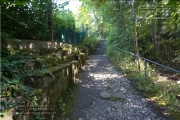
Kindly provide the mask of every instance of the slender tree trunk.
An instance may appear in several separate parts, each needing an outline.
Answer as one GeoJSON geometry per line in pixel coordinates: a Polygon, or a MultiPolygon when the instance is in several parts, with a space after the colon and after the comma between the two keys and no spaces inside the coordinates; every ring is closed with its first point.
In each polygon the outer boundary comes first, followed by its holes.
{"type": "Polygon", "coordinates": [[[160,46],[160,44],[159,44],[161,41],[162,27],[162,21],[161,16],[162,18],[161,8],[162,10],[161,5],[161,0],[158,0],[157,3],[158,8],[157,9],[157,23],[156,38],[156,56],[159,57],[161,53],[160,46]]]}
{"type": "Polygon", "coordinates": [[[54,41],[53,34],[53,27],[52,14],[52,9],[53,11],[52,4],[52,0],[48,0],[47,3],[48,19],[48,23],[49,35],[49,39],[52,41],[54,41]]]}
{"type": "Polygon", "coordinates": [[[119,1],[116,1],[116,11],[117,9],[116,14],[116,25],[118,29],[117,28],[118,32],[119,33],[121,29],[120,28],[120,18],[121,20],[120,15],[120,6],[119,1]]]}
{"type": "Polygon", "coordinates": [[[156,47],[157,44],[157,40],[156,36],[157,38],[156,33],[156,29],[157,31],[156,26],[156,20],[152,19],[151,28],[151,32],[152,42],[154,46],[154,48],[153,55],[156,56],[156,52],[157,48],[156,47]]]}
{"type": "MultiPolygon", "coordinates": [[[[174,9],[175,7],[175,11],[174,12],[178,11],[178,5],[175,1],[174,9]]],[[[173,23],[175,24],[175,29],[179,28],[178,27],[177,22],[173,23]]],[[[175,21],[178,21],[178,14],[176,14],[175,19],[175,21]]]]}
{"type": "Polygon", "coordinates": [[[76,36],[75,25],[75,21],[72,22],[74,22],[73,29],[73,44],[77,44],[76,40],[76,36]]]}
{"type": "MultiPolygon", "coordinates": [[[[137,22],[135,10],[134,0],[131,0],[132,10],[132,14],[134,29],[134,40],[136,52],[135,54],[138,56],[139,56],[139,51],[138,42],[137,31],[137,27],[136,29],[137,22]]],[[[139,72],[140,70],[140,59],[137,57],[138,67],[139,72]]]]}

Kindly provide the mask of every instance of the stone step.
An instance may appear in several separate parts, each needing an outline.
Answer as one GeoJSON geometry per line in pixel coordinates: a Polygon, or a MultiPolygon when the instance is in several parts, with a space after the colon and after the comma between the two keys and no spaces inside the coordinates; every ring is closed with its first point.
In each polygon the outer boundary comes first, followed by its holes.
{"type": "Polygon", "coordinates": [[[74,61],[74,62],[67,63],[63,64],[60,64],[56,66],[51,67],[44,69],[38,70],[22,78],[23,83],[28,86],[35,88],[45,88],[50,87],[50,86],[53,82],[60,81],[62,82],[62,86],[63,85],[63,81],[65,77],[72,77],[73,73],[74,70],[78,69],[78,65],[75,66],[75,63],[78,63],[74,61]],[[72,65],[74,65],[74,68],[72,68],[72,65]]]}
{"type": "Polygon", "coordinates": [[[62,64],[73,61],[74,60],[82,61],[86,59],[88,57],[84,55],[86,54],[85,53],[81,53],[77,55],[69,54],[71,55],[62,56],[61,54],[57,53],[52,53],[54,54],[39,57],[35,59],[24,60],[14,61],[8,63],[2,64],[1,70],[4,76],[9,78],[13,78],[21,76],[22,77],[26,75],[34,72],[38,70],[43,70],[41,69],[47,68],[61,64],[62,64]]]}

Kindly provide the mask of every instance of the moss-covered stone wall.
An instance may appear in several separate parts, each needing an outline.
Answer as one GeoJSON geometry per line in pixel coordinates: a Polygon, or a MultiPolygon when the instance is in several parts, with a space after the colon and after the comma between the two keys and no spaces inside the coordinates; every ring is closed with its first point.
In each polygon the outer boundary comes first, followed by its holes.
{"type": "Polygon", "coordinates": [[[54,49],[54,48],[56,49],[61,48],[70,44],[59,42],[53,42],[45,41],[31,40],[27,40],[13,39],[7,38],[9,39],[3,39],[1,42],[0,46],[4,48],[19,49],[30,49],[28,50],[33,49],[33,50],[46,49],[54,49]]]}
{"type": "Polygon", "coordinates": [[[2,107],[1,120],[11,120],[15,119],[20,120],[24,120],[44,118],[49,120],[54,119],[55,115],[54,113],[44,115],[42,111],[47,112],[45,108],[52,107],[58,109],[60,99],[68,95],[68,90],[72,88],[77,81],[78,72],[80,71],[85,63],[87,56],[88,50],[80,47],[66,44],[58,43],[55,45],[56,42],[50,42],[34,41],[34,46],[30,49],[29,45],[32,44],[27,41],[16,41],[10,40],[5,42],[5,45],[0,45],[6,50],[3,54],[2,59],[2,68],[1,73],[2,77],[1,84],[2,88],[1,95],[1,103],[2,107]],[[32,114],[31,108],[37,108],[42,106],[42,110],[38,114],[39,110],[32,114]],[[18,109],[22,107],[21,111],[18,109]],[[10,45],[10,47],[7,46],[10,45]]]}

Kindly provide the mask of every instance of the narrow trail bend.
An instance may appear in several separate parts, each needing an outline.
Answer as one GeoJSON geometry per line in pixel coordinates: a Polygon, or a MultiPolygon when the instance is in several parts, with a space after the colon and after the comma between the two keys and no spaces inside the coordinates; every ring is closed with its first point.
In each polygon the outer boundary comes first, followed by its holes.
{"type": "Polygon", "coordinates": [[[106,45],[106,41],[102,40],[97,51],[94,56],[92,54],[86,64],[86,70],[81,73],[80,74],[80,80],[79,85],[77,89],[77,94],[75,100],[75,105],[73,111],[73,113],[69,116],[68,120],[166,120],[162,116],[155,112],[147,100],[139,95],[138,94],[130,85],[130,81],[124,77],[122,73],[114,69],[114,68],[107,56],[105,55],[106,45]],[[105,99],[100,96],[100,92],[101,93],[106,97],[111,94],[113,94],[117,97],[108,98],[110,99],[105,99]],[[107,92],[103,93],[102,92],[102,91],[113,91],[108,93],[107,92]],[[122,95],[122,100],[117,98],[121,98],[121,94],[122,95]]]}

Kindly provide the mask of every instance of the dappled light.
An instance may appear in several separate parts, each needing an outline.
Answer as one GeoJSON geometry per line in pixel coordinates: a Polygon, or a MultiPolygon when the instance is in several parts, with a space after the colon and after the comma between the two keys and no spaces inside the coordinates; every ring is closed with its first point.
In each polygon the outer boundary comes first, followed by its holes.
{"type": "Polygon", "coordinates": [[[110,119],[108,118],[117,119],[135,119],[133,118],[141,119],[141,118],[145,119],[154,118],[152,119],[160,118],[160,116],[156,115],[154,110],[148,107],[148,100],[138,95],[138,93],[130,87],[130,81],[126,78],[123,76],[125,75],[113,68],[115,67],[110,64],[108,59],[106,55],[102,55],[102,53],[99,55],[94,55],[90,56],[90,60],[87,61],[87,66],[85,71],[83,71],[80,77],[80,85],[77,92],[78,93],[78,97],[76,102],[77,106],[74,111],[75,113],[71,115],[70,114],[70,118],[76,119],[77,118],[82,118],[81,114],[82,115],[85,114],[87,119],[110,119]],[[88,107],[85,106],[87,105],[88,107]]]}
{"type": "Polygon", "coordinates": [[[0,97],[0,119],[5,120],[21,120],[30,120],[34,119],[41,120],[114,120],[165,120],[171,119],[175,120],[180,118],[180,18],[180,4],[179,0],[105,0],[77,0],[73,1],[59,0],[1,0],[1,29],[0,33],[1,37],[1,70],[0,74],[1,78],[0,85],[1,90],[0,97]]]}
{"type": "MultiPolygon", "coordinates": [[[[102,83],[100,84],[96,83],[92,84],[87,84],[83,86],[89,88],[94,86],[98,87],[96,88],[107,87],[107,83],[106,85],[107,82],[112,82],[116,79],[119,79],[124,76],[120,76],[117,74],[113,74],[101,73],[97,72],[99,73],[89,73],[88,76],[89,79],[93,79],[95,81],[99,81],[102,83]]],[[[91,66],[90,64],[89,66],[91,66]]]]}

